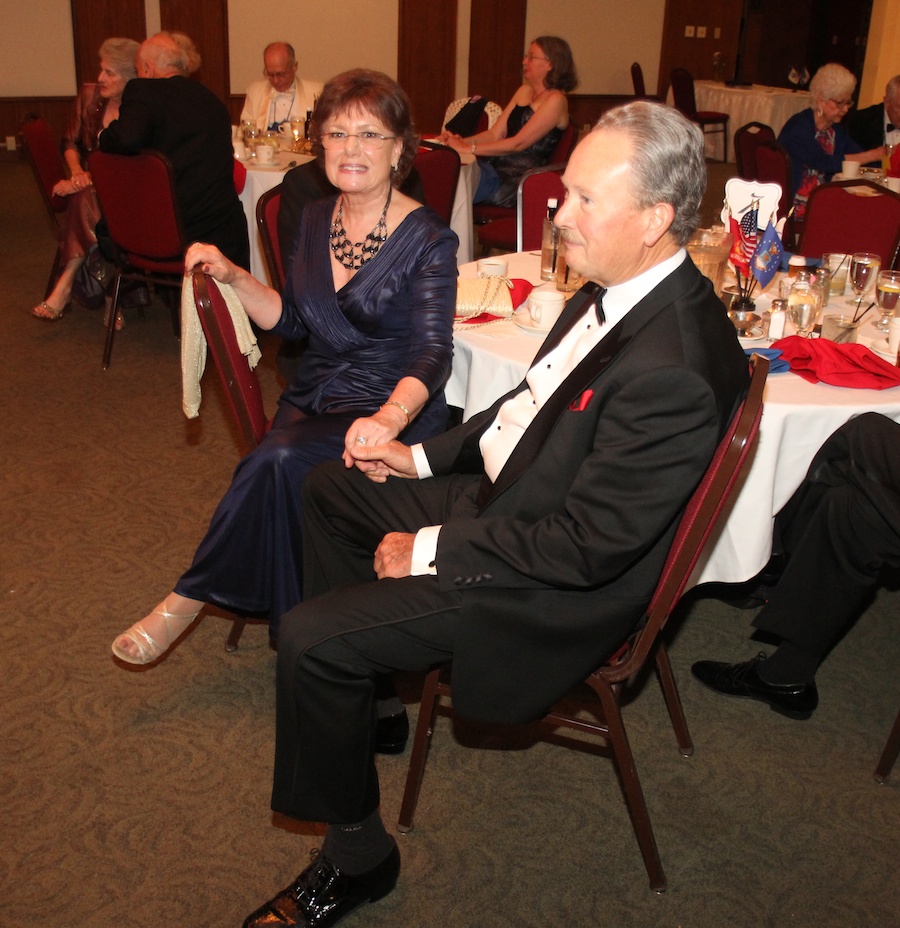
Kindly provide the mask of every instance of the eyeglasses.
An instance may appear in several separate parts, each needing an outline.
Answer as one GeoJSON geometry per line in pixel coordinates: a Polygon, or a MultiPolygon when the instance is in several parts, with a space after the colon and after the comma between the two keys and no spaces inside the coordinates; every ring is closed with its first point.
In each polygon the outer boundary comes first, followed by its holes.
{"type": "Polygon", "coordinates": [[[323,148],[327,150],[335,150],[345,147],[349,138],[356,138],[361,149],[365,151],[377,151],[382,149],[387,141],[395,141],[396,137],[382,135],[368,131],[353,134],[337,131],[322,134],[320,138],[323,148]]]}
{"type": "Polygon", "coordinates": [[[853,98],[846,100],[836,100],[832,99],[830,100],[834,105],[840,109],[847,109],[851,108],[854,104],[853,98]]]}
{"type": "Polygon", "coordinates": [[[525,54],[523,60],[536,60],[549,61],[550,59],[546,57],[542,56],[538,56],[529,54],[525,54]]]}
{"type": "Polygon", "coordinates": [[[274,71],[268,71],[264,70],[263,72],[264,76],[271,80],[280,79],[285,79],[289,77],[293,74],[293,70],[274,71]]]}

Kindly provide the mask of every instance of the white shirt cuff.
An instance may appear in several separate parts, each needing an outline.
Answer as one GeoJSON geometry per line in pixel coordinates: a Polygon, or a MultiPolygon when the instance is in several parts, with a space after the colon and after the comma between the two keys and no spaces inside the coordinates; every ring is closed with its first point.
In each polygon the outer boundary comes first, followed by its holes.
{"type": "Polygon", "coordinates": [[[439,534],[442,526],[436,525],[422,528],[416,533],[412,557],[411,576],[436,575],[437,571],[435,560],[439,534]]]}
{"type": "Polygon", "coordinates": [[[419,443],[414,445],[410,446],[414,464],[419,479],[426,479],[434,476],[422,444],[419,443]]]}

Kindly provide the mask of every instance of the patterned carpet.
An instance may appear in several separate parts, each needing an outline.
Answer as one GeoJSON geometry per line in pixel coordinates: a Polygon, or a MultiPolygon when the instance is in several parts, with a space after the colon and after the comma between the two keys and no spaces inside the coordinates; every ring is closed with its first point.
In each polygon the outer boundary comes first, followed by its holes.
{"type": "MultiPolygon", "coordinates": [[[[101,369],[102,329],[99,315],[79,308],[53,326],[29,317],[41,295],[55,246],[28,170],[16,159],[0,163],[2,307],[5,339],[0,467],[0,660],[0,926],[78,928],[232,928],[302,868],[319,828],[274,819],[267,806],[273,743],[273,658],[263,626],[249,626],[238,653],[224,653],[227,619],[209,615],[158,668],[134,672],[115,665],[108,648],[113,637],[159,600],[186,564],[238,457],[238,445],[215,382],[207,377],[201,418],[188,423],[179,409],[178,350],[167,313],[156,304],[142,316],[129,312],[108,372],[101,369]]],[[[755,654],[747,614],[707,598],[695,602],[675,635],[672,654],[697,750],[688,760],[678,754],[655,681],[635,691],[625,713],[670,889],[662,896],[650,891],[613,770],[606,760],[519,738],[503,751],[509,733],[486,732],[440,720],[413,833],[399,838],[404,870],[395,893],[346,920],[348,928],[440,925],[449,928],[570,928],[574,926],[730,928],[856,928],[898,925],[897,836],[900,831],[900,770],[881,788],[871,774],[900,703],[899,593],[883,590],[819,672],[821,707],[809,722],[792,722],[757,705],[717,698],[691,679],[688,666],[699,657],[738,659],[755,654]],[[489,749],[468,746],[488,734],[489,749]]],[[[380,759],[384,820],[395,823],[407,756],[380,759]]],[[[267,344],[265,378],[270,408],[278,391],[267,344]]],[[[413,717],[420,680],[401,681],[413,717]]]]}

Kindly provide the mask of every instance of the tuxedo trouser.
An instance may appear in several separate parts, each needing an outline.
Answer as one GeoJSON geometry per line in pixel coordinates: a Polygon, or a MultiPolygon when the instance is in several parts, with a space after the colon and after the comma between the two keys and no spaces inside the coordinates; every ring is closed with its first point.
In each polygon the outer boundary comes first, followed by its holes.
{"type": "Polygon", "coordinates": [[[850,625],[874,585],[883,566],[900,567],[900,425],[875,413],[851,419],[828,439],[817,454],[804,481],[777,517],[776,524],[788,561],[769,602],[755,618],[754,627],[776,635],[821,660],[850,625]]]}
{"type": "Polygon", "coordinates": [[[436,576],[375,580],[373,552],[385,534],[392,531],[413,532],[425,525],[441,524],[459,493],[476,494],[481,475],[416,481],[393,478],[380,485],[338,462],[315,469],[304,483],[304,602],[283,617],[277,662],[276,691],[276,747],[271,808],[294,818],[336,824],[359,822],[379,807],[379,789],[374,757],[376,679],[394,670],[418,671],[452,658],[462,592],[441,589],[436,576]]]}

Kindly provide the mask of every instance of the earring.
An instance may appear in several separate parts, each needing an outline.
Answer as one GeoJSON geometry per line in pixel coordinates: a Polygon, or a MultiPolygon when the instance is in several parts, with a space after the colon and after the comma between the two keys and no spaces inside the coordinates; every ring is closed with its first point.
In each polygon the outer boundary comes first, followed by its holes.
{"type": "Polygon", "coordinates": [[[398,169],[398,164],[393,164],[392,163],[391,168],[392,173],[397,173],[398,169]]]}

